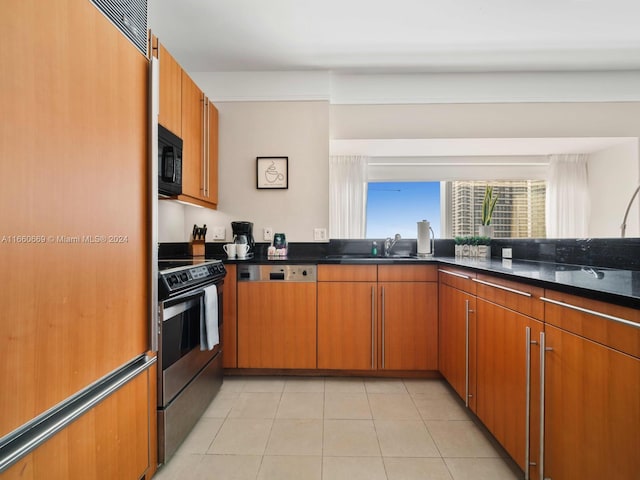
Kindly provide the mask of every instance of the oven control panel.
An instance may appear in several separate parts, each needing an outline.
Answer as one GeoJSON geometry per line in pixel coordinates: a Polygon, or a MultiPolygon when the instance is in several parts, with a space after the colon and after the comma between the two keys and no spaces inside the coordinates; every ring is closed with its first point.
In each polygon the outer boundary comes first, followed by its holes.
{"type": "Polygon", "coordinates": [[[171,295],[211,283],[222,280],[226,274],[226,270],[221,261],[211,261],[200,265],[182,266],[160,271],[159,274],[159,294],[160,298],[166,298],[171,295]]]}

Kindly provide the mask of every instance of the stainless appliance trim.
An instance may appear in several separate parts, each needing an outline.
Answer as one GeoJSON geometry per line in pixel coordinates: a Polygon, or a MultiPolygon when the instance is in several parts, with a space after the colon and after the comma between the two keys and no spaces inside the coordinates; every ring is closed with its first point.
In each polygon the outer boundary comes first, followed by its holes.
{"type": "Polygon", "coordinates": [[[109,374],[78,394],[70,397],[55,407],[20,427],[19,429],[0,439],[0,474],[12,465],[44,443],[138,375],[153,365],[157,361],[156,357],[141,355],[114,372],[109,374]]]}
{"type": "Polygon", "coordinates": [[[238,282],[317,282],[317,270],[316,265],[307,264],[301,265],[267,265],[246,264],[242,265],[238,265],[237,274],[237,278],[238,282]]]}
{"type": "Polygon", "coordinates": [[[622,318],[587,309],[582,307],[580,307],[544,297],[540,297],[541,300],[545,302],[550,303],[577,311],[619,323],[636,328],[640,328],[640,323],[636,323],[622,318]]]}
{"type": "Polygon", "coordinates": [[[196,294],[197,298],[190,300],[185,301],[172,306],[163,308],[163,317],[162,321],[164,322],[168,319],[174,317],[179,314],[184,312],[195,306],[201,304],[202,300],[201,292],[200,294],[196,294]]]}
{"type": "Polygon", "coordinates": [[[159,314],[158,307],[158,217],[158,126],[159,104],[159,59],[152,56],[150,62],[149,80],[150,84],[149,91],[150,126],[149,147],[150,156],[149,161],[149,189],[148,200],[150,208],[149,231],[149,247],[148,245],[150,267],[149,288],[150,293],[149,316],[150,333],[149,344],[149,349],[154,352],[158,351],[159,314]]]}

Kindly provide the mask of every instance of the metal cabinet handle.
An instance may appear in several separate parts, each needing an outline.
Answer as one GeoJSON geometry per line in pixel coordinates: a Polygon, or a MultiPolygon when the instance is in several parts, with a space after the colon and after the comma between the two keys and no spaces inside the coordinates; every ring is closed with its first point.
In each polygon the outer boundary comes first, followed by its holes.
{"type": "Polygon", "coordinates": [[[206,170],[204,182],[205,182],[205,196],[208,198],[210,195],[210,180],[209,182],[210,174],[210,136],[209,132],[210,128],[209,102],[207,98],[207,109],[206,116],[207,120],[206,125],[206,152],[205,156],[206,170]]]}
{"type": "MultiPolygon", "coordinates": [[[[202,118],[202,124],[203,130],[206,123],[206,103],[204,94],[202,94],[202,99],[201,99],[203,107],[202,118]]],[[[204,164],[205,158],[205,137],[203,134],[201,139],[202,145],[201,159],[203,172],[205,168],[205,162],[204,164]]],[[[201,190],[204,194],[205,185],[204,184],[204,175],[201,181],[201,190]]]]}
{"type": "Polygon", "coordinates": [[[472,277],[458,273],[449,271],[442,269],[438,269],[438,271],[449,275],[469,280],[472,277]]]}
{"type": "Polygon", "coordinates": [[[371,289],[371,368],[375,370],[375,293],[376,287],[372,286],[371,289]]]}
{"type": "Polygon", "coordinates": [[[525,476],[525,480],[529,480],[530,476],[529,467],[537,465],[533,462],[530,462],[530,428],[531,406],[531,401],[530,397],[531,391],[531,345],[537,344],[537,342],[531,340],[531,328],[526,326],[525,333],[525,346],[526,368],[526,393],[525,416],[525,476]]]}
{"type": "Polygon", "coordinates": [[[470,311],[469,306],[469,300],[465,298],[465,400],[465,405],[468,409],[469,405],[469,345],[469,315],[470,311]]]}
{"type": "Polygon", "coordinates": [[[488,286],[492,287],[513,293],[524,296],[528,297],[532,297],[532,294],[527,292],[520,291],[515,289],[513,289],[500,285],[473,278],[472,281],[488,286]]]}
{"type": "Polygon", "coordinates": [[[385,369],[385,288],[381,287],[382,302],[381,306],[382,324],[381,328],[382,330],[381,335],[382,333],[382,368],[385,369]]]}
{"type": "Polygon", "coordinates": [[[543,297],[539,297],[542,301],[560,306],[584,313],[619,323],[636,328],[640,328],[640,323],[636,323],[622,318],[587,309],[555,300],[543,297]]]}
{"type": "Polygon", "coordinates": [[[540,435],[539,468],[539,480],[545,480],[544,473],[544,468],[545,446],[544,442],[545,438],[545,372],[546,362],[545,355],[547,351],[552,351],[553,349],[549,347],[546,347],[546,340],[545,333],[541,331],[540,336],[540,435]]]}

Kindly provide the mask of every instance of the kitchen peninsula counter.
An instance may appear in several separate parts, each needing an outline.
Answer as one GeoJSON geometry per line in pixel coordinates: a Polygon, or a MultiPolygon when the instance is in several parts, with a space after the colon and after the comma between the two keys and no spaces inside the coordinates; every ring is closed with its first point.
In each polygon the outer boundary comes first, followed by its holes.
{"type": "Polygon", "coordinates": [[[640,309],[640,271],[558,263],[524,260],[510,260],[494,258],[487,260],[457,257],[436,256],[431,258],[403,257],[370,257],[360,256],[337,258],[325,255],[319,256],[310,255],[292,256],[285,258],[270,259],[265,257],[260,257],[243,260],[226,259],[224,255],[211,256],[230,264],[296,264],[393,265],[438,264],[442,269],[449,265],[463,268],[545,288],[553,289],[633,308],[640,309]]]}

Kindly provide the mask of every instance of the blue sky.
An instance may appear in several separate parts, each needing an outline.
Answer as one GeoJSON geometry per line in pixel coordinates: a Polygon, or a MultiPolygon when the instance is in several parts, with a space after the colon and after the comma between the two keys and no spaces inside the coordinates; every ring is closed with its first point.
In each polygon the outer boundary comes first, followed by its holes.
{"type": "Polygon", "coordinates": [[[430,222],[436,238],[440,238],[440,182],[385,182],[383,183],[369,183],[367,203],[367,238],[381,238],[392,237],[396,233],[400,233],[403,238],[417,238],[417,221],[426,220],[430,222]]]}

